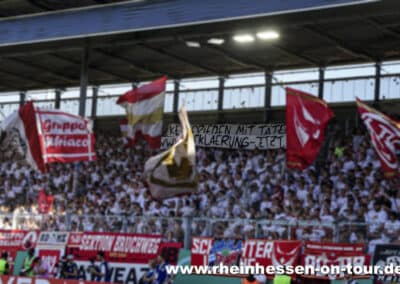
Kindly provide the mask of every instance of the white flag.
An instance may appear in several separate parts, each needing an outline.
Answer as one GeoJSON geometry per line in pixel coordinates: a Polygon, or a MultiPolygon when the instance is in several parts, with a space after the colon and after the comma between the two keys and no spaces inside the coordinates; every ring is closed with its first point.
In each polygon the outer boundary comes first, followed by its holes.
{"type": "Polygon", "coordinates": [[[182,134],[171,148],[149,159],[145,165],[145,173],[150,189],[152,196],[157,199],[164,199],[179,195],[196,192],[198,183],[198,176],[196,170],[196,155],[194,138],[185,107],[183,106],[179,113],[179,117],[182,127],[182,134]]]}

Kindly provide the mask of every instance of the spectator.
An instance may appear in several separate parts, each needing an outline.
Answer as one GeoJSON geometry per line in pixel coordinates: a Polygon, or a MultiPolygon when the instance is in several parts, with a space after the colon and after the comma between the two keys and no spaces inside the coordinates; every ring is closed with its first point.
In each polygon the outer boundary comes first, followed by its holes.
{"type": "Polygon", "coordinates": [[[1,256],[0,263],[0,276],[7,275],[9,274],[9,266],[10,268],[8,261],[8,254],[7,252],[3,252],[1,256]]]}
{"type": "Polygon", "coordinates": [[[95,264],[95,260],[94,258],[90,260],[90,264],[87,268],[87,272],[88,272],[90,276],[90,280],[93,281],[98,281],[97,278],[100,271],[99,267],[95,264]]]}
{"type": "Polygon", "coordinates": [[[100,263],[99,270],[97,273],[97,277],[96,281],[101,282],[106,282],[106,283],[110,282],[111,278],[111,273],[108,262],[105,259],[105,255],[103,251],[100,251],[97,255],[97,259],[98,259],[100,263]]]}
{"type": "Polygon", "coordinates": [[[46,262],[41,259],[40,257],[36,257],[34,260],[34,273],[35,277],[42,278],[49,278],[50,276],[49,267],[46,262]]]}
{"type": "Polygon", "coordinates": [[[35,260],[34,251],[35,253],[34,248],[30,248],[27,255],[24,259],[23,263],[23,267],[20,273],[23,276],[33,277],[34,275],[34,258],[35,260]]]}
{"type": "Polygon", "coordinates": [[[62,275],[63,275],[65,279],[78,279],[78,268],[77,264],[73,261],[73,255],[71,254],[67,256],[67,261],[64,266],[63,269],[62,275]]]}
{"type": "Polygon", "coordinates": [[[157,258],[156,273],[157,277],[156,278],[155,284],[168,284],[170,279],[170,277],[167,273],[166,268],[168,264],[163,256],[159,255],[157,258]]]}
{"type": "Polygon", "coordinates": [[[156,279],[156,262],[155,260],[151,260],[149,263],[149,270],[144,274],[139,282],[141,284],[153,284],[156,279]]]}

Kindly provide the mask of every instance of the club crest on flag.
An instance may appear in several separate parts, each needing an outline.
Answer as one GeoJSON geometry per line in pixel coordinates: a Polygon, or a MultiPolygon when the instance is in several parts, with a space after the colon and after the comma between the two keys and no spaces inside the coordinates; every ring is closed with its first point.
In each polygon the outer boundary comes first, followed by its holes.
{"type": "Polygon", "coordinates": [[[171,148],[157,155],[150,158],[145,165],[145,175],[149,185],[150,191],[153,197],[157,199],[163,199],[183,194],[196,192],[197,188],[198,178],[196,170],[196,157],[194,137],[189,123],[187,113],[184,106],[179,112],[179,116],[182,127],[182,134],[171,148]]]}
{"type": "Polygon", "coordinates": [[[310,94],[290,88],[286,88],[286,121],[287,143],[286,156],[288,168],[304,169],[310,166],[315,160],[323,143],[325,134],[325,129],[329,121],[333,116],[332,110],[327,106],[326,102],[310,94]]]}
{"type": "Polygon", "coordinates": [[[357,98],[356,103],[357,101],[358,110],[363,121],[370,135],[372,143],[381,162],[383,174],[388,177],[392,177],[398,174],[398,160],[396,154],[396,150],[400,149],[400,123],[394,120],[380,112],[368,106],[357,98]]]}

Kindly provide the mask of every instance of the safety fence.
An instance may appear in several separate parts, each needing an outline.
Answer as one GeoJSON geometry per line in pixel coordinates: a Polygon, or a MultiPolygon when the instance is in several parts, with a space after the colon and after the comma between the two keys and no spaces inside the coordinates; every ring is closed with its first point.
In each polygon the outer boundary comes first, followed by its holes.
{"type": "Polygon", "coordinates": [[[228,219],[189,217],[165,217],[143,216],[109,215],[97,215],[61,214],[56,215],[50,214],[46,215],[29,213],[0,214],[0,228],[7,229],[53,231],[73,231],[112,232],[150,234],[161,234],[166,241],[175,241],[183,243],[186,248],[190,248],[191,236],[206,236],[223,239],[239,239],[258,238],[271,239],[302,240],[355,243],[363,242],[367,243],[372,240],[385,238],[388,242],[394,235],[386,235],[381,224],[377,224],[357,222],[339,222],[333,223],[310,220],[296,220],[292,221],[280,220],[248,219],[228,219]]]}

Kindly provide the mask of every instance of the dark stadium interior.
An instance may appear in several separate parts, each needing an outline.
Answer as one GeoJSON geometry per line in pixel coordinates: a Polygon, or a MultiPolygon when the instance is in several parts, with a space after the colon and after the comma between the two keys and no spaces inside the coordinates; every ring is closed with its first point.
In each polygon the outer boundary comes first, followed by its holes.
{"type": "MultiPolygon", "coordinates": [[[[386,0],[360,5],[238,20],[190,26],[103,36],[93,36],[88,39],[75,39],[29,44],[29,51],[26,45],[0,47],[0,56],[1,60],[0,73],[4,79],[0,85],[0,91],[37,89],[51,87],[60,88],[79,85],[82,53],[85,45],[90,44],[90,84],[99,84],[146,81],[166,73],[171,79],[216,75],[220,76],[257,71],[268,71],[312,67],[321,67],[344,64],[400,59],[399,45],[400,41],[400,2],[395,0],[386,0]],[[231,38],[233,34],[240,32],[254,32],[267,26],[277,28],[282,36],[278,43],[257,42],[249,46],[238,46],[231,38]],[[206,40],[211,37],[225,38],[224,46],[209,45],[206,40]],[[188,47],[184,41],[195,41],[201,44],[200,48],[188,47]]],[[[63,9],[64,1],[1,1],[0,15],[9,15],[63,9]]],[[[93,1],[69,1],[71,6],[98,4],[93,1]]],[[[96,1],[100,2],[116,2],[114,1],[96,1]]]]}

